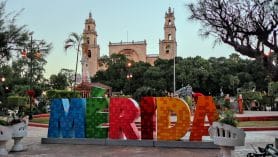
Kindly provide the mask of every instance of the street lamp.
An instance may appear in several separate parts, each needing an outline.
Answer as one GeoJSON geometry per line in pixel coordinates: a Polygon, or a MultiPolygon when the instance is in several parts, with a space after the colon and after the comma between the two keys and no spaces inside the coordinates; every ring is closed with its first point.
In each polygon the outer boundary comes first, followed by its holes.
{"type": "Polygon", "coordinates": [[[1,82],[5,82],[5,77],[1,77],[1,82]]]}
{"type": "Polygon", "coordinates": [[[128,73],[127,76],[127,78],[129,82],[129,94],[131,94],[131,83],[130,83],[133,76],[131,73],[128,73]]]}
{"type": "Polygon", "coordinates": [[[132,65],[132,63],[130,62],[127,63],[127,68],[128,72],[126,77],[127,77],[128,82],[129,80],[129,94],[131,94],[131,80],[133,76],[131,72],[130,74],[130,68],[132,65]]]}
{"type": "Polygon", "coordinates": [[[30,45],[25,48],[27,49],[23,49],[23,50],[21,53],[23,59],[27,59],[28,58],[30,59],[29,66],[29,71],[30,69],[29,76],[29,89],[27,92],[27,93],[29,96],[30,106],[29,115],[29,119],[32,119],[32,98],[34,97],[35,93],[32,88],[33,88],[33,68],[34,60],[39,59],[40,59],[41,55],[41,51],[45,51],[47,50],[46,46],[45,48],[41,48],[41,47],[46,45],[45,44],[43,40],[33,40],[33,32],[29,33],[30,37],[30,45]],[[29,53],[28,51],[29,49],[29,53]]]}

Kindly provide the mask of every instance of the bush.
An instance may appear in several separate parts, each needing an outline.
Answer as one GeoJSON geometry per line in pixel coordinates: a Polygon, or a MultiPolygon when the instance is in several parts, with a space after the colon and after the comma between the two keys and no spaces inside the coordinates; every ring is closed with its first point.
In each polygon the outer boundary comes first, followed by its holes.
{"type": "Polygon", "coordinates": [[[74,93],[74,91],[60,90],[50,90],[48,91],[47,92],[47,97],[48,99],[61,98],[79,98],[81,97],[81,93],[79,91],[75,91],[74,93]]]}
{"type": "Polygon", "coordinates": [[[237,94],[242,94],[243,99],[246,100],[244,99],[251,100],[259,100],[257,101],[262,100],[262,94],[260,92],[256,92],[251,91],[247,92],[242,92],[237,94]]]}
{"type": "Polygon", "coordinates": [[[12,110],[18,107],[26,105],[27,103],[28,98],[27,97],[17,96],[10,96],[7,98],[8,108],[12,110]]]}
{"type": "Polygon", "coordinates": [[[236,127],[238,122],[235,118],[234,113],[232,110],[227,110],[225,111],[221,114],[219,122],[222,123],[230,125],[236,127]]]}
{"type": "Polygon", "coordinates": [[[185,99],[186,103],[190,106],[188,107],[192,107],[193,106],[193,102],[191,97],[189,96],[185,96],[185,99]]]}
{"type": "Polygon", "coordinates": [[[167,95],[163,92],[161,91],[157,91],[153,88],[144,86],[139,88],[138,88],[133,95],[134,99],[139,102],[141,98],[141,97],[148,96],[163,96],[167,95]]]}
{"type": "Polygon", "coordinates": [[[268,86],[268,94],[271,96],[278,97],[278,82],[270,82],[268,86]]]}

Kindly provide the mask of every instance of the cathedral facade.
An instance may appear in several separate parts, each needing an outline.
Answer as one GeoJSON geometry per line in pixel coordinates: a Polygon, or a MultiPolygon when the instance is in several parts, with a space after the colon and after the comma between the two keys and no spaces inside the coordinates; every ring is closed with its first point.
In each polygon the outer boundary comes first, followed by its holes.
{"type": "MultiPolygon", "coordinates": [[[[164,39],[159,41],[159,50],[158,54],[147,54],[147,44],[146,40],[142,41],[138,41],[124,42],[113,43],[109,42],[109,56],[113,54],[124,54],[127,58],[136,62],[141,61],[151,63],[149,64],[154,65],[155,60],[159,58],[164,59],[173,59],[177,55],[177,51],[176,32],[174,11],[169,7],[168,11],[165,13],[164,34],[164,39]]],[[[100,49],[97,43],[97,38],[96,25],[95,21],[92,16],[90,12],[89,18],[85,20],[85,27],[83,31],[83,38],[84,38],[82,46],[82,75],[93,77],[98,70],[103,70],[103,67],[100,67],[98,63],[100,58],[100,49]]]]}

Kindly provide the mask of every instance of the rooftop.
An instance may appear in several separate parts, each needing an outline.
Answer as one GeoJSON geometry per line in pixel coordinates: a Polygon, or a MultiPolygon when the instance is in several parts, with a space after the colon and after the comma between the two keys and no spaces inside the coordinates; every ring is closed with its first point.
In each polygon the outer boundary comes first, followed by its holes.
{"type": "Polygon", "coordinates": [[[146,40],[142,41],[139,41],[125,42],[120,41],[122,42],[119,42],[115,43],[109,42],[109,46],[114,45],[146,45],[146,40]]]}

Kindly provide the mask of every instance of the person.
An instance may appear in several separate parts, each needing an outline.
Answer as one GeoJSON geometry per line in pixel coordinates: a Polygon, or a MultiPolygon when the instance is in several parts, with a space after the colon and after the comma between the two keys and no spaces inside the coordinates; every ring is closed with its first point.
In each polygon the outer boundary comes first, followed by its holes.
{"type": "Polygon", "coordinates": [[[255,100],[252,100],[251,103],[251,111],[255,111],[256,109],[256,105],[255,100]]]}
{"type": "Polygon", "coordinates": [[[242,94],[239,94],[237,102],[238,102],[238,112],[241,114],[243,114],[243,101],[242,94]]]}

